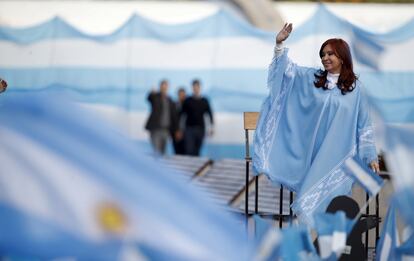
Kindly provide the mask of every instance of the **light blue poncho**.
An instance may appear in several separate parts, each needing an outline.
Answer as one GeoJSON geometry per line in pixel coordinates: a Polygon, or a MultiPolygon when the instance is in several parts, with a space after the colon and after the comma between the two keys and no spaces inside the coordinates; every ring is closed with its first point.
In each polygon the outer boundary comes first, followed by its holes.
{"type": "Polygon", "coordinates": [[[327,90],[314,87],[315,75],[318,69],[298,66],[287,57],[288,50],[285,48],[280,56],[274,58],[269,68],[268,85],[270,92],[262,107],[254,139],[253,166],[256,173],[265,173],[273,183],[279,183],[296,192],[297,196],[292,208],[301,221],[313,225],[313,213],[318,212],[324,212],[331,199],[338,195],[350,193],[353,181],[342,169],[343,162],[357,153],[364,163],[368,164],[377,158],[373,135],[373,130],[369,115],[369,108],[365,97],[357,81],[354,90],[343,96],[338,88],[327,90]]]}

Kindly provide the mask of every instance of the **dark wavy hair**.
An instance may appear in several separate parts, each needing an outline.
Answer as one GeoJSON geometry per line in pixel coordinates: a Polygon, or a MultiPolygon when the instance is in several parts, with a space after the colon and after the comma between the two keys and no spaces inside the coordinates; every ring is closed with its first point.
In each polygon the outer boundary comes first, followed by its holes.
{"type": "MultiPolygon", "coordinates": [[[[338,80],[337,85],[343,95],[344,95],[348,92],[351,92],[355,87],[354,83],[358,78],[353,71],[353,65],[352,58],[349,46],[344,40],[337,38],[332,38],[324,42],[321,47],[318,55],[322,58],[322,53],[324,48],[329,44],[333,50],[336,56],[343,61],[340,74],[338,80]]],[[[322,87],[325,91],[328,89],[326,85],[328,71],[324,70],[318,70],[315,74],[315,79],[314,84],[317,89],[322,87]]]]}

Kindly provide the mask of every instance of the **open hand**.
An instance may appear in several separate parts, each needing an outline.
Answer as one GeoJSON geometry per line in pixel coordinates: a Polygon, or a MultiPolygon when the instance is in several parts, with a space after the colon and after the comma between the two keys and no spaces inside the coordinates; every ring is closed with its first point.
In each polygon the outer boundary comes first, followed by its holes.
{"type": "Polygon", "coordinates": [[[276,39],[276,43],[279,44],[286,40],[289,36],[292,31],[293,27],[292,28],[292,23],[285,23],[285,24],[281,31],[277,34],[276,39]]]}
{"type": "Polygon", "coordinates": [[[183,136],[183,132],[179,130],[177,130],[174,134],[174,136],[175,140],[179,141],[182,140],[183,136]]]}
{"type": "Polygon", "coordinates": [[[380,171],[378,162],[375,160],[373,160],[369,165],[370,168],[376,173],[378,173],[380,171]]]}

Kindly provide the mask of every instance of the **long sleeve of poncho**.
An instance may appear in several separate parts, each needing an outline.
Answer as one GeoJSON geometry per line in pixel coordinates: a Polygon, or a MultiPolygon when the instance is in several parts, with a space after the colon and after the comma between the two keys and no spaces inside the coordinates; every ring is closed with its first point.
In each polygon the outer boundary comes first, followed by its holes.
{"type": "Polygon", "coordinates": [[[297,196],[292,208],[302,221],[313,223],[312,216],[315,211],[325,209],[331,199],[337,195],[348,194],[354,181],[341,169],[345,160],[357,154],[367,164],[377,158],[367,101],[358,81],[353,91],[343,96],[338,87],[328,90],[314,87],[315,75],[318,69],[298,66],[289,59],[286,47],[274,56],[268,72],[268,82],[269,94],[262,106],[254,138],[253,159],[253,168],[257,174],[263,173],[269,177],[272,182],[283,185],[296,192],[297,196]]]}

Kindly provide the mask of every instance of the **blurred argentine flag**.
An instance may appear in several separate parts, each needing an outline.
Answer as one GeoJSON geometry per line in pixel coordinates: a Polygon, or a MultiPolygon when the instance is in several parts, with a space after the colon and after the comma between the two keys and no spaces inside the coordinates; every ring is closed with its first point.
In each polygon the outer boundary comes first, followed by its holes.
{"type": "Polygon", "coordinates": [[[413,173],[414,165],[414,122],[408,122],[404,124],[392,124],[383,122],[384,113],[375,102],[376,101],[370,99],[372,111],[376,126],[376,136],[378,144],[383,148],[385,161],[390,172],[392,183],[395,191],[393,197],[397,209],[402,216],[406,224],[414,231],[414,177],[413,173]]]}
{"type": "Polygon", "coordinates": [[[367,66],[373,69],[377,70],[381,69],[379,67],[382,53],[385,51],[385,48],[378,42],[371,38],[369,33],[362,30],[356,27],[354,27],[351,32],[351,44],[352,48],[355,58],[358,62],[367,66]]]}
{"type": "Polygon", "coordinates": [[[275,260],[292,261],[304,260],[309,261],[319,261],[321,260],[317,254],[315,249],[311,241],[310,230],[303,226],[291,226],[280,229],[271,225],[268,221],[258,215],[253,216],[254,220],[255,240],[258,245],[255,258],[254,260],[261,261],[271,261],[275,260]]]}
{"type": "Polygon", "coordinates": [[[384,184],[383,179],[379,175],[375,173],[362,162],[357,155],[352,157],[351,157],[346,160],[343,168],[345,173],[351,176],[357,183],[363,187],[366,192],[368,192],[371,197],[376,196],[380,191],[384,184]]]}
{"type": "Polygon", "coordinates": [[[79,260],[247,260],[251,258],[244,233],[232,218],[216,208],[188,184],[183,184],[175,180],[172,171],[163,168],[152,159],[146,156],[119,132],[60,96],[48,92],[38,93],[27,92],[23,93],[6,93],[0,97],[0,257],[9,256],[47,260],[59,258],[71,258],[79,260]]]}
{"type": "Polygon", "coordinates": [[[317,213],[315,217],[315,228],[318,235],[318,241],[320,256],[322,260],[336,260],[341,257],[342,254],[346,248],[346,243],[348,235],[351,230],[353,223],[351,220],[347,220],[345,212],[339,211],[335,213],[317,213]]]}
{"type": "Polygon", "coordinates": [[[414,230],[414,177],[413,173],[414,165],[414,125],[404,126],[388,125],[385,129],[385,155],[386,161],[390,169],[395,191],[394,197],[396,201],[397,207],[407,224],[414,230]]]}
{"type": "Polygon", "coordinates": [[[400,245],[397,228],[396,221],[396,211],[395,207],[392,203],[388,209],[387,215],[377,247],[377,252],[376,259],[377,261],[398,260],[397,255],[397,249],[400,245]]]}

